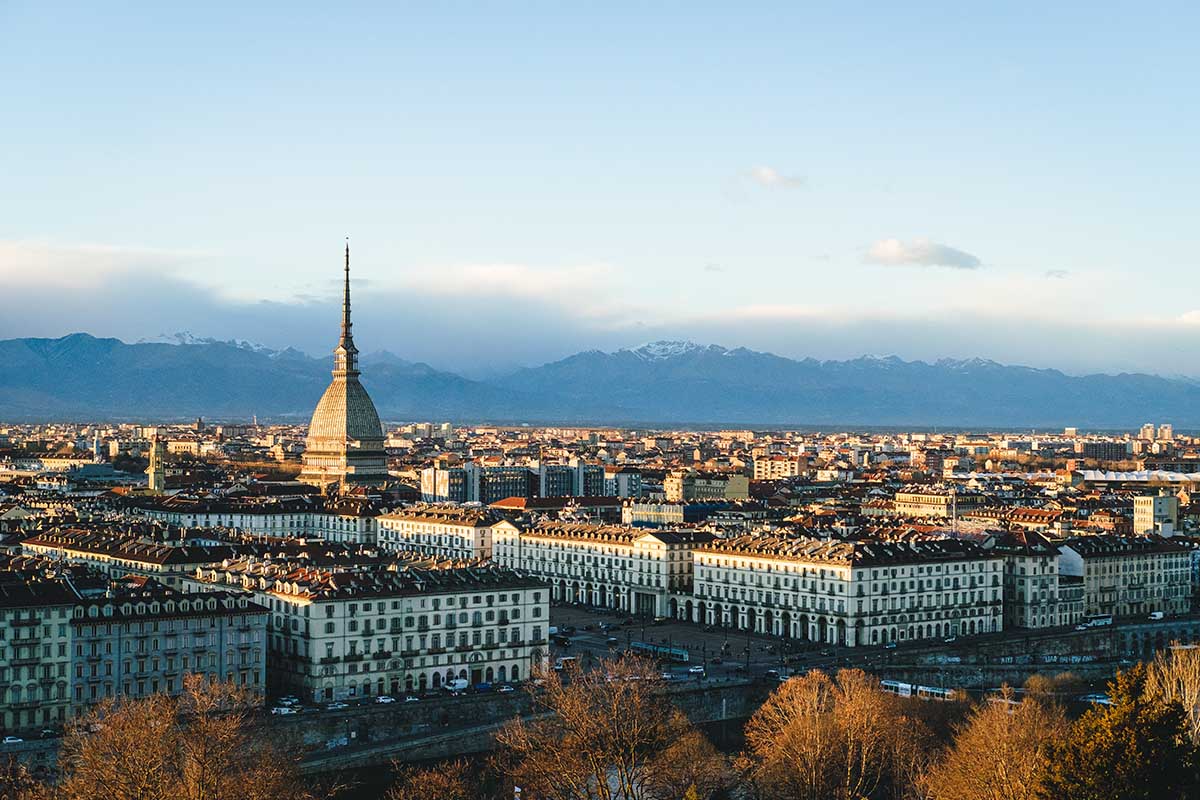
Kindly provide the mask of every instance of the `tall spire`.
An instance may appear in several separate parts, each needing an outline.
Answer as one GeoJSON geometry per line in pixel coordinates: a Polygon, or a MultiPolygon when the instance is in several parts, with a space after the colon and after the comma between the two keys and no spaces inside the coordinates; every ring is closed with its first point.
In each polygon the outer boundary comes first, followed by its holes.
{"type": "Polygon", "coordinates": [[[350,297],[349,246],[347,237],[345,248],[344,281],[344,288],[341,333],[338,344],[334,351],[335,357],[334,374],[350,374],[357,375],[357,349],[353,342],[352,331],[350,297]]]}
{"type": "Polygon", "coordinates": [[[348,239],[347,236],[345,247],[344,286],[343,311],[342,316],[341,338],[343,342],[352,339],[351,329],[350,304],[350,255],[348,239]]]}

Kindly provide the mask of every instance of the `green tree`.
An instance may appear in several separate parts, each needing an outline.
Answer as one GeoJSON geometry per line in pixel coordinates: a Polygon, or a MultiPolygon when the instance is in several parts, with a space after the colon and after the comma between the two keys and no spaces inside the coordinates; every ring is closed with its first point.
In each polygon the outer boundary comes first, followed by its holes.
{"type": "Polygon", "coordinates": [[[1147,671],[1145,665],[1139,664],[1118,674],[1109,687],[1111,706],[1096,706],[1077,721],[1063,741],[1050,745],[1037,796],[1045,800],[1181,800],[1197,797],[1197,751],[1190,739],[1185,713],[1177,702],[1166,702],[1146,691],[1147,671]]]}

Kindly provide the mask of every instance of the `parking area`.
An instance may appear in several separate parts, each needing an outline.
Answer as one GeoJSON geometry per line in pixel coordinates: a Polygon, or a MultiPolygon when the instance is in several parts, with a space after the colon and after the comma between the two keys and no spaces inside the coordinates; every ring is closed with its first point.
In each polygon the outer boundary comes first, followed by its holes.
{"type": "Polygon", "coordinates": [[[687,662],[675,664],[665,669],[694,680],[698,677],[687,673],[688,666],[704,666],[709,680],[729,679],[759,675],[772,669],[784,672],[793,669],[829,665],[850,656],[849,650],[831,645],[809,644],[673,620],[659,621],[631,617],[611,611],[560,605],[551,608],[551,624],[561,631],[573,628],[568,647],[552,644],[551,657],[576,656],[586,665],[601,658],[616,655],[638,642],[687,651],[687,662]]]}

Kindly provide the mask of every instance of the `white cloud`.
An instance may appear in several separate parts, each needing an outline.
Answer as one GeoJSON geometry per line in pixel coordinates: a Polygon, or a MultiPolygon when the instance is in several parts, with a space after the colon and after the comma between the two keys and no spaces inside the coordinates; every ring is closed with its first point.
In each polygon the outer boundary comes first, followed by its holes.
{"type": "Polygon", "coordinates": [[[1056,279],[1066,279],[1070,274],[1069,270],[1062,269],[1051,269],[1044,272],[1045,277],[1056,279]]]}
{"type": "Polygon", "coordinates": [[[798,188],[806,185],[806,179],[801,176],[786,175],[771,167],[759,165],[749,169],[749,177],[757,183],[763,186],[785,188],[798,188]]]}
{"type": "Polygon", "coordinates": [[[9,287],[15,286],[73,288],[96,288],[113,280],[116,276],[132,273],[171,274],[205,257],[204,253],[94,244],[77,244],[67,245],[28,240],[0,241],[0,284],[9,287]]]}
{"type": "Polygon", "coordinates": [[[908,243],[892,238],[878,241],[871,246],[865,255],[865,260],[871,263],[893,266],[898,265],[941,266],[959,269],[976,269],[983,265],[980,259],[965,251],[922,238],[915,239],[908,243]]]}

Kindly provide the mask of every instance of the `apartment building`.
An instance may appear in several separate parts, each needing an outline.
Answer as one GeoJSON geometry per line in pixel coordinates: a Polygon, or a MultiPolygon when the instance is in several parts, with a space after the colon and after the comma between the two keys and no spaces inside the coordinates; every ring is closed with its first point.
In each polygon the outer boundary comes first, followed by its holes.
{"type": "Polygon", "coordinates": [[[22,550],[26,553],[91,565],[111,579],[117,579],[130,575],[154,578],[167,586],[178,587],[182,576],[193,574],[198,567],[237,556],[240,550],[233,546],[174,545],[144,540],[136,535],[104,530],[62,529],[35,535],[22,541],[22,550]]]}
{"type": "Polygon", "coordinates": [[[378,545],[385,550],[416,552],[448,559],[476,560],[491,558],[493,529],[497,524],[508,524],[493,510],[480,507],[422,503],[380,516],[378,522],[378,545]]]}
{"type": "Polygon", "coordinates": [[[1059,569],[1059,546],[1045,536],[1032,531],[1016,530],[993,537],[985,545],[1004,557],[1004,629],[1022,628],[1031,629],[1071,625],[1081,622],[1084,614],[1082,588],[1079,584],[1060,580],[1059,569]]]}
{"type": "Polygon", "coordinates": [[[779,480],[798,476],[802,473],[805,463],[802,459],[790,456],[774,455],[753,458],[753,479],[757,481],[768,480],[779,480]]]}
{"type": "Polygon", "coordinates": [[[709,473],[689,471],[671,473],[664,481],[665,499],[669,502],[686,502],[749,499],[749,479],[746,475],[734,473],[709,473]]]}
{"type": "Polygon", "coordinates": [[[713,534],[696,531],[650,531],[626,526],[557,522],[544,522],[525,529],[511,526],[494,530],[493,556],[498,564],[529,573],[549,583],[553,600],[617,609],[626,613],[677,618],[692,586],[692,550],[713,540],[713,534]]]}
{"type": "Polygon", "coordinates": [[[78,595],[66,578],[27,574],[3,569],[0,573],[0,730],[17,733],[62,725],[70,716],[71,617],[78,595]]]}
{"type": "Polygon", "coordinates": [[[267,609],[251,600],[249,593],[239,590],[187,595],[149,578],[131,577],[113,583],[102,596],[83,598],[76,603],[70,623],[72,631],[71,665],[72,701],[75,714],[85,713],[104,700],[117,696],[138,698],[157,693],[176,694],[183,689],[183,676],[192,673],[234,683],[258,695],[266,691],[266,637],[267,609]]]}
{"type": "Polygon", "coordinates": [[[1083,579],[1084,616],[1105,615],[1123,616],[1145,614],[1156,611],[1172,614],[1185,613],[1189,608],[1191,592],[1191,548],[1185,543],[1156,536],[1137,537],[1108,535],[1096,535],[1067,539],[1060,547],[1060,573],[1083,579]]]}
{"type": "Polygon", "coordinates": [[[974,542],[946,539],[910,541],[833,541],[802,537],[745,536],[714,541],[695,550],[694,621],[802,640],[858,646],[1000,631],[1003,624],[1002,593],[1003,559],[974,542]]]}
{"type": "Polygon", "coordinates": [[[1152,495],[1138,496],[1134,498],[1133,533],[1138,536],[1153,535],[1169,537],[1179,532],[1179,498],[1168,491],[1162,489],[1158,494],[1152,495]]]}
{"type": "Polygon", "coordinates": [[[376,541],[378,516],[383,510],[378,503],[367,499],[347,497],[297,497],[263,500],[257,498],[238,501],[217,501],[174,496],[159,498],[139,498],[136,512],[141,516],[186,528],[230,528],[250,533],[281,537],[316,538],[354,545],[373,545],[376,541]]]}
{"type": "Polygon", "coordinates": [[[950,485],[938,484],[936,485],[908,485],[897,491],[894,498],[895,513],[902,516],[919,517],[934,517],[949,518],[957,514],[969,513],[983,505],[984,501],[983,495],[976,491],[963,489],[950,485]]]}
{"type": "Polygon", "coordinates": [[[245,559],[199,570],[188,586],[202,592],[237,587],[248,591],[271,612],[268,624],[268,686],[275,692],[291,692],[315,702],[434,689],[451,680],[465,680],[472,684],[523,680],[548,657],[549,591],[543,583],[519,572],[490,565],[440,565],[434,568],[393,565],[385,568],[313,567],[299,561],[245,559]]]}

